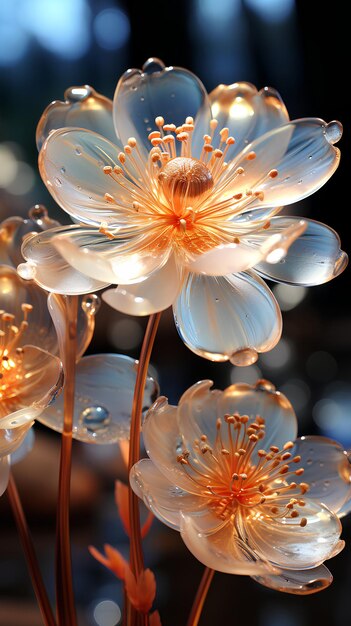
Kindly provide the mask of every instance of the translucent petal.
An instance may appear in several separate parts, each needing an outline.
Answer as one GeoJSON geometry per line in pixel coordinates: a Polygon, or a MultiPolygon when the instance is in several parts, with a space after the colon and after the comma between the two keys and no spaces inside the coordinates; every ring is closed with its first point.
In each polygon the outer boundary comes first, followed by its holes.
{"type": "MultiPolygon", "coordinates": [[[[287,398],[281,393],[268,381],[261,380],[252,386],[244,383],[240,383],[229,386],[222,392],[218,390],[210,390],[213,381],[202,381],[192,386],[184,393],[179,402],[178,414],[179,430],[183,435],[186,447],[191,447],[193,441],[200,438],[202,434],[206,434],[210,442],[214,442],[217,434],[216,420],[227,414],[239,413],[241,415],[247,415],[254,421],[258,414],[265,419],[266,427],[266,434],[261,446],[268,449],[271,444],[280,448],[288,441],[295,440],[297,433],[297,419],[292,406],[287,398]]],[[[222,437],[227,448],[227,428],[222,428],[222,437]]]]}
{"type": "Polygon", "coordinates": [[[139,497],[144,500],[146,505],[158,519],[172,528],[179,531],[180,529],[180,511],[190,511],[194,512],[201,511],[207,507],[207,501],[205,498],[191,494],[171,483],[157,468],[151,460],[143,459],[134,465],[130,473],[130,483],[132,488],[139,497]]]}
{"type": "Polygon", "coordinates": [[[237,273],[255,266],[261,261],[265,259],[271,263],[283,258],[291,245],[305,230],[305,222],[301,220],[297,220],[276,232],[264,230],[258,231],[258,235],[246,235],[240,244],[223,244],[197,257],[189,265],[190,270],[195,272],[217,276],[222,276],[231,273],[237,273]]]}
{"type": "MultiPolygon", "coordinates": [[[[77,335],[76,360],[78,361],[84,353],[90,343],[94,332],[95,324],[95,317],[100,305],[100,299],[94,293],[79,299],[77,325],[77,335]]],[[[65,368],[65,347],[66,325],[67,313],[64,299],[60,296],[52,293],[48,297],[48,306],[50,314],[54,323],[57,335],[59,347],[59,353],[65,368]]]]}
{"type": "Polygon", "coordinates": [[[47,306],[47,294],[33,281],[27,281],[22,279],[12,267],[6,266],[0,266],[0,289],[1,309],[15,316],[16,323],[19,324],[23,318],[23,312],[21,306],[24,303],[30,304],[33,308],[28,317],[29,324],[18,343],[18,347],[28,344],[33,344],[50,352],[57,352],[57,339],[55,329],[51,319],[47,306]]]}
{"type": "Polygon", "coordinates": [[[41,205],[35,205],[29,212],[29,218],[25,219],[15,216],[4,220],[0,225],[0,265],[5,264],[16,268],[23,260],[21,253],[21,247],[23,238],[29,233],[36,232],[59,226],[59,222],[50,218],[45,208],[41,205]]]}
{"type": "Polygon", "coordinates": [[[267,565],[258,559],[251,548],[245,545],[237,535],[232,523],[228,522],[223,525],[218,531],[209,533],[204,530],[201,523],[201,515],[195,516],[183,513],[181,525],[181,535],[184,542],[190,551],[200,562],[214,570],[232,574],[253,575],[267,572],[267,565]]]}
{"type": "Polygon", "coordinates": [[[97,92],[89,85],[71,87],[66,90],[64,95],[65,101],[55,101],[48,105],[41,117],[37,127],[36,138],[38,150],[40,150],[45,140],[53,130],[55,130],[66,127],[75,127],[84,128],[93,131],[102,135],[111,141],[116,142],[116,136],[113,124],[112,113],[112,101],[97,92]]]}
{"type": "Polygon", "coordinates": [[[179,429],[177,418],[177,407],[169,405],[165,397],[160,397],[151,408],[146,415],[142,429],[144,445],[147,453],[161,473],[173,484],[190,493],[199,494],[199,487],[194,484],[188,477],[182,467],[177,461],[178,450],[181,442],[181,435],[179,429]]]}
{"type": "Polygon", "coordinates": [[[30,428],[26,434],[21,444],[11,455],[11,466],[19,462],[28,455],[27,454],[33,449],[35,438],[34,432],[34,428],[30,428]]]}
{"type": "Polygon", "coordinates": [[[174,314],[178,332],[186,344],[194,353],[213,361],[223,361],[230,360],[239,365],[248,365],[256,360],[258,352],[264,352],[273,348],[279,340],[281,332],[281,313],[275,298],[264,282],[252,273],[244,272],[239,274],[216,277],[198,275],[190,273],[185,281],[180,294],[174,305],[174,314]]]}
{"type": "MultiPolygon", "coordinates": [[[[136,373],[137,361],[127,356],[115,354],[102,354],[83,357],[76,367],[76,382],[73,433],[74,438],[89,443],[110,444],[129,437],[130,420],[136,373]]],[[[40,415],[40,421],[54,430],[61,432],[63,427],[64,393],[40,415]]],[[[148,375],[143,402],[143,410],[147,409],[158,395],[158,385],[152,377],[148,375]]]]}
{"type": "MultiPolygon", "coordinates": [[[[324,283],[338,276],[346,267],[348,260],[347,254],[340,249],[340,239],[336,232],[328,226],[310,219],[304,220],[307,227],[305,231],[290,247],[285,257],[278,263],[273,265],[264,261],[259,263],[255,268],[258,273],[267,279],[294,285],[310,286],[324,283]]],[[[299,217],[274,217],[271,221],[271,225],[266,234],[271,232],[279,233],[286,228],[295,224],[299,221],[299,217]]],[[[256,234],[256,244],[260,245],[260,233],[256,234]]]]}
{"type": "Polygon", "coordinates": [[[23,349],[21,363],[21,368],[18,378],[6,390],[6,394],[0,399],[0,416],[2,427],[8,422],[3,420],[10,420],[14,412],[32,406],[36,408],[44,408],[49,404],[61,388],[63,383],[62,372],[62,365],[59,358],[35,346],[25,345],[23,349]]]}
{"type": "Polygon", "coordinates": [[[9,459],[8,455],[3,457],[1,455],[0,460],[0,496],[4,493],[7,487],[9,476],[10,470],[9,459]]]}
{"type": "Polygon", "coordinates": [[[114,228],[120,226],[121,219],[125,219],[126,209],[131,208],[132,200],[130,192],[123,187],[114,177],[105,174],[103,167],[108,166],[114,167],[120,165],[118,158],[120,148],[100,135],[83,129],[72,129],[55,130],[46,140],[39,154],[39,167],[42,178],[52,196],[63,209],[74,218],[86,224],[99,225],[104,221],[114,228]],[[105,199],[106,192],[115,199],[115,204],[105,199]]]}
{"type": "Polygon", "coordinates": [[[235,144],[231,146],[226,155],[227,160],[231,159],[256,138],[277,127],[289,121],[289,117],[284,104],[278,92],[271,88],[267,87],[258,91],[251,83],[240,82],[229,85],[219,85],[209,95],[213,117],[217,119],[219,123],[218,128],[228,127],[230,135],[235,138],[235,144]]]}
{"type": "Polygon", "coordinates": [[[317,436],[305,436],[296,440],[292,454],[301,456],[301,465],[304,469],[303,481],[309,485],[308,498],[324,504],[337,514],[344,504],[351,496],[351,466],[349,462],[347,454],[343,449],[341,445],[334,441],[325,437],[317,436]]]}
{"type": "Polygon", "coordinates": [[[183,124],[188,116],[192,116],[195,121],[195,129],[193,139],[193,155],[199,158],[203,142],[202,138],[204,134],[208,133],[211,116],[210,105],[206,91],[200,80],[192,73],[182,68],[174,67],[165,67],[162,61],[158,59],[149,59],[144,65],[142,69],[130,69],[122,75],[115,92],[113,104],[113,114],[116,131],[124,144],[130,136],[136,138],[144,155],[152,148],[148,138],[150,131],[157,130],[154,119],[158,116],[162,116],[167,124],[171,123],[179,126],[183,124]]]}
{"type": "Polygon", "coordinates": [[[181,272],[176,262],[174,255],[172,255],[165,265],[158,271],[153,273],[150,277],[141,283],[134,285],[120,285],[115,289],[106,290],[102,295],[102,299],[113,308],[125,314],[141,316],[151,314],[165,309],[172,305],[176,298],[179,292],[181,281],[181,272]]]}
{"type": "Polygon", "coordinates": [[[105,281],[115,284],[132,284],[140,282],[162,267],[167,261],[171,252],[171,247],[166,245],[163,249],[159,250],[152,234],[147,237],[133,237],[128,240],[110,240],[96,230],[79,229],[75,231],[64,233],[56,237],[53,243],[58,251],[69,264],[78,271],[96,280],[105,281]]]}
{"type": "Polygon", "coordinates": [[[228,182],[223,192],[223,198],[239,193],[245,194],[247,189],[263,193],[263,197],[253,199],[250,203],[250,210],[257,206],[261,211],[264,207],[274,207],[291,204],[306,197],[316,191],[327,181],[337,168],[340,160],[340,151],[332,145],[341,137],[341,126],[336,122],[326,123],[322,120],[315,118],[306,118],[291,122],[267,133],[247,146],[243,152],[230,164],[226,175],[228,182]],[[244,167],[244,173],[239,176],[234,173],[238,167],[244,167]],[[272,177],[269,175],[271,170],[277,170],[278,174],[272,177]],[[256,153],[256,158],[250,159],[252,152],[256,153]],[[339,130],[338,136],[335,130],[335,124],[339,130]]]}
{"type": "Polygon", "coordinates": [[[274,519],[263,514],[259,514],[257,507],[248,512],[243,519],[243,525],[246,532],[248,544],[264,559],[268,560],[275,565],[281,568],[299,570],[318,566],[325,560],[331,557],[335,547],[338,543],[341,530],[341,525],[337,516],[324,506],[311,501],[305,498],[306,502],[300,517],[292,518],[278,518],[274,519]],[[300,527],[300,520],[303,516],[308,521],[304,527],[300,527]]]}
{"type": "Polygon", "coordinates": [[[21,446],[33,424],[33,422],[38,416],[43,408],[29,407],[14,412],[6,417],[0,420],[0,457],[5,456],[14,452],[21,446]]]}
{"type": "Polygon", "coordinates": [[[323,590],[330,586],[333,580],[333,576],[329,570],[324,564],[318,567],[305,570],[284,570],[279,574],[267,574],[259,576],[252,576],[255,581],[271,589],[282,592],[298,595],[309,595],[323,590]]]}
{"type": "MultiPolygon", "coordinates": [[[[27,260],[29,268],[29,276],[35,280],[37,284],[45,289],[54,293],[69,295],[74,295],[85,294],[108,286],[110,282],[105,282],[90,277],[73,268],[62,256],[53,244],[53,238],[60,234],[65,234],[75,236],[84,241],[90,241],[95,234],[100,243],[106,240],[106,237],[99,235],[95,229],[81,228],[78,226],[63,226],[26,238],[22,246],[22,255],[27,260]]],[[[22,276],[25,268],[19,267],[19,271],[22,276]]]]}

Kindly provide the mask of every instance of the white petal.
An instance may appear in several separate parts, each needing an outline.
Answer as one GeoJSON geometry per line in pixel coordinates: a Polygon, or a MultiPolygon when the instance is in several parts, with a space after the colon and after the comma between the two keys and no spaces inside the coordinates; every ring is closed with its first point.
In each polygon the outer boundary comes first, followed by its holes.
{"type": "Polygon", "coordinates": [[[259,576],[253,576],[253,579],[260,584],[277,591],[298,595],[309,595],[323,590],[330,586],[333,580],[333,576],[329,570],[325,565],[321,565],[315,568],[304,570],[291,570],[285,569],[279,574],[267,574],[259,576]]]}
{"type": "Polygon", "coordinates": [[[113,110],[114,122],[118,136],[126,143],[129,137],[135,137],[144,156],[150,150],[151,145],[147,138],[151,130],[157,130],[155,123],[155,116],[163,116],[166,123],[172,123],[178,126],[182,125],[188,116],[192,116],[195,121],[195,128],[193,142],[194,157],[200,157],[203,135],[209,132],[209,124],[211,117],[210,105],[206,91],[200,80],[192,73],[182,68],[174,67],[166,67],[161,60],[153,58],[147,61],[144,65],[142,71],[138,69],[130,69],[121,76],[114,95],[113,110]]]}
{"type": "Polygon", "coordinates": [[[230,360],[236,365],[249,365],[257,360],[257,353],[271,350],[279,339],[281,332],[281,315],[279,307],[267,285],[252,273],[246,272],[238,274],[216,277],[190,273],[184,283],[179,296],[174,305],[174,314],[177,328],[184,342],[196,354],[214,361],[230,360]]]}
{"type": "Polygon", "coordinates": [[[243,525],[246,531],[248,544],[264,559],[268,560],[278,567],[297,570],[316,567],[332,556],[335,547],[338,543],[341,531],[341,525],[339,519],[324,505],[315,503],[305,498],[306,504],[301,510],[301,517],[293,518],[280,518],[274,519],[263,514],[258,514],[257,507],[253,513],[247,513],[243,520],[243,525]],[[303,516],[308,521],[304,527],[300,527],[300,520],[303,516]]]}
{"type": "Polygon", "coordinates": [[[250,547],[245,545],[238,536],[232,523],[230,522],[222,523],[222,528],[214,532],[207,532],[204,530],[201,518],[201,514],[192,516],[193,515],[182,513],[181,535],[183,540],[190,551],[200,562],[214,570],[232,574],[249,575],[262,574],[267,572],[268,565],[259,560],[250,547]]]}
{"type": "Polygon", "coordinates": [[[207,499],[187,492],[170,482],[157,468],[151,460],[143,459],[134,465],[130,473],[130,483],[133,489],[138,496],[143,499],[146,505],[160,521],[166,524],[176,530],[180,531],[180,517],[181,511],[189,511],[196,512],[207,508],[207,499]]]}
{"type": "Polygon", "coordinates": [[[102,299],[113,308],[125,314],[141,316],[152,314],[165,309],[172,305],[178,295],[181,283],[181,272],[175,260],[174,254],[172,255],[165,265],[159,271],[155,271],[148,279],[135,285],[120,285],[115,289],[106,290],[102,295],[102,299]]]}
{"type": "MultiPolygon", "coordinates": [[[[43,233],[26,237],[22,246],[22,255],[27,261],[27,268],[22,266],[18,270],[22,278],[34,279],[36,283],[48,291],[55,293],[70,295],[86,294],[105,287],[110,284],[101,280],[92,278],[73,268],[63,257],[54,245],[53,240],[56,236],[64,234],[85,241],[95,237],[96,230],[77,226],[65,226],[59,228],[51,229],[43,233]]],[[[100,235],[100,242],[107,238],[100,235]]]]}
{"type": "Polygon", "coordinates": [[[52,243],[64,259],[76,270],[96,280],[104,281],[108,283],[134,284],[144,280],[155,271],[161,268],[168,260],[171,251],[169,247],[161,251],[154,249],[148,249],[148,239],[142,238],[133,238],[129,241],[109,240],[96,230],[86,236],[84,232],[78,231],[57,236],[52,243]]]}

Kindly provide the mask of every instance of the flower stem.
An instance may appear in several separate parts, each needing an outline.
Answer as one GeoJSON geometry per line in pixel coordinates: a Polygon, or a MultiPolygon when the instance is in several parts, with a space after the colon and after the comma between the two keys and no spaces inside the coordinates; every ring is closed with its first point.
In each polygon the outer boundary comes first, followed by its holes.
{"type": "MultiPolygon", "coordinates": [[[[130,437],[129,460],[128,467],[129,471],[140,458],[140,443],[141,419],[145,384],[152,350],[160,319],[161,313],[150,315],[144,337],[140,355],[134,392],[133,403],[131,417],[130,437]]],[[[130,533],[130,565],[133,573],[136,577],[144,570],[144,565],[139,510],[139,500],[129,486],[129,511],[130,533]]],[[[143,624],[148,624],[148,616],[144,619],[130,604],[128,597],[126,595],[127,626],[134,626],[143,624]]]]}
{"type": "Polygon", "coordinates": [[[187,626],[197,626],[199,622],[204,604],[207,596],[208,591],[212,581],[215,571],[207,567],[206,567],[203,574],[198,590],[195,597],[189,617],[187,622],[187,626]]]}
{"type": "MultiPolygon", "coordinates": [[[[160,313],[150,315],[147,326],[141,350],[134,392],[132,411],[131,418],[130,439],[129,462],[128,467],[129,471],[140,458],[140,441],[141,423],[144,389],[152,350],[155,338],[161,315],[160,313]]],[[[137,576],[144,570],[144,564],[142,548],[142,541],[140,529],[139,504],[138,498],[134,493],[130,487],[129,490],[130,540],[130,554],[131,568],[134,575],[137,576]]]]}
{"type": "Polygon", "coordinates": [[[59,626],[76,626],[77,622],[73,589],[71,562],[70,532],[69,519],[70,492],[73,418],[74,408],[75,374],[78,296],[65,296],[66,312],[65,364],[64,411],[64,422],[62,436],[58,494],[57,522],[56,531],[56,588],[57,614],[59,626]]]}
{"type": "Polygon", "coordinates": [[[10,474],[7,490],[8,497],[15,520],[22,546],[31,578],[33,587],[45,626],[56,626],[55,620],[43,581],[31,537],[14,477],[10,474]]]}

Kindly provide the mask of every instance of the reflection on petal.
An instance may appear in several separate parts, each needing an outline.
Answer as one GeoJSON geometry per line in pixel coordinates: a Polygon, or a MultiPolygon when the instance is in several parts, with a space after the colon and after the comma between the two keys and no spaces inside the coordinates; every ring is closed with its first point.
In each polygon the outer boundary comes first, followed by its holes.
{"type": "Polygon", "coordinates": [[[40,150],[45,140],[52,131],[65,127],[69,127],[84,128],[100,134],[111,141],[116,142],[116,135],[114,129],[112,117],[112,101],[97,92],[89,85],[71,87],[66,90],[64,95],[65,101],[54,101],[46,108],[41,117],[37,127],[36,138],[38,150],[40,150]]]}
{"type": "Polygon", "coordinates": [[[130,206],[130,192],[111,176],[107,176],[104,170],[104,166],[120,166],[118,156],[120,149],[102,136],[87,130],[74,128],[70,129],[56,130],[48,137],[43,146],[39,155],[39,167],[42,178],[52,196],[63,209],[74,218],[84,223],[100,226],[101,222],[105,222],[114,227],[118,227],[127,207],[130,206]],[[105,198],[106,192],[116,200],[113,204],[105,198]]]}
{"type": "MultiPolygon", "coordinates": [[[[78,311],[77,326],[76,362],[80,359],[89,345],[93,335],[95,326],[95,317],[100,305],[100,300],[96,294],[91,294],[80,299],[78,311]]],[[[59,347],[59,353],[65,369],[65,346],[66,324],[66,310],[65,301],[61,296],[51,293],[48,297],[48,305],[49,311],[55,326],[59,347]]]]}
{"type": "Polygon", "coordinates": [[[284,570],[279,574],[267,574],[259,576],[253,576],[254,580],[263,585],[274,590],[299,595],[309,595],[324,590],[332,583],[333,577],[328,568],[324,565],[319,565],[321,566],[305,570],[284,570]]]}
{"type": "Polygon", "coordinates": [[[219,85],[209,95],[213,117],[219,121],[219,129],[229,127],[229,134],[235,138],[235,142],[227,153],[227,160],[231,159],[256,138],[277,127],[289,121],[288,113],[280,96],[274,89],[267,87],[258,91],[251,83],[241,82],[230,85],[219,85]]]}
{"type": "Polygon", "coordinates": [[[323,505],[312,502],[305,498],[306,504],[303,508],[303,517],[308,521],[304,527],[300,527],[300,518],[274,518],[259,514],[257,510],[247,514],[243,521],[247,535],[247,541],[261,557],[266,559],[279,567],[289,569],[302,569],[314,567],[323,563],[323,561],[331,557],[335,546],[338,542],[341,531],[341,525],[337,516],[323,505]]]}
{"type": "Polygon", "coordinates": [[[131,486],[137,495],[144,500],[146,505],[158,519],[172,528],[179,531],[180,529],[180,512],[190,511],[194,513],[202,510],[207,507],[207,500],[199,496],[191,494],[178,487],[165,478],[165,477],[150,460],[143,459],[131,468],[130,481],[131,486]]]}
{"type": "Polygon", "coordinates": [[[120,285],[115,289],[105,291],[102,295],[102,299],[113,308],[125,314],[141,316],[148,315],[164,310],[173,304],[179,292],[181,280],[181,273],[173,254],[166,264],[160,270],[155,272],[146,280],[141,283],[129,286],[125,285],[120,285]]]}
{"type": "Polygon", "coordinates": [[[3,494],[7,487],[9,476],[10,470],[9,459],[8,455],[3,457],[1,455],[0,460],[0,496],[3,494]]]}
{"type": "MultiPolygon", "coordinates": [[[[294,285],[310,286],[324,283],[338,276],[346,267],[348,260],[347,254],[340,249],[340,239],[336,232],[328,226],[312,220],[306,219],[306,230],[290,247],[285,257],[279,263],[272,265],[266,262],[261,262],[254,268],[267,279],[294,285]]],[[[271,220],[271,225],[266,233],[279,233],[298,222],[300,218],[288,217],[276,217],[271,220]]],[[[260,233],[256,234],[256,244],[260,245],[260,233]]]]}
{"type": "Polygon", "coordinates": [[[316,118],[307,118],[288,123],[267,133],[247,146],[243,152],[230,165],[227,171],[227,177],[228,183],[223,193],[223,197],[230,197],[232,193],[246,193],[247,188],[262,193],[261,197],[251,202],[250,209],[256,206],[261,209],[265,207],[274,207],[293,203],[306,197],[316,191],[327,181],[337,168],[340,160],[340,151],[332,145],[340,138],[342,133],[341,126],[336,121],[329,124],[316,118]],[[238,167],[243,167],[244,172],[239,178],[235,173],[238,167]],[[272,178],[269,174],[272,169],[277,170],[278,174],[272,178]],[[250,160],[249,154],[253,152],[257,155],[255,159],[250,160]]]}
{"type": "Polygon", "coordinates": [[[5,456],[12,453],[21,446],[29,430],[32,426],[35,420],[39,415],[43,408],[28,407],[17,411],[0,420],[0,457],[5,456]]]}
{"type": "Polygon", "coordinates": [[[319,436],[305,436],[296,440],[292,454],[301,456],[301,463],[304,468],[304,476],[303,480],[309,485],[308,498],[324,504],[337,514],[344,504],[351,496],[351,467],[346,453],[340,444],[328,438],[319,436]]]}
{"type": "Polygon", "coordinates": [[[125,145],[129,137],[136,137],[144,156],[151,146],[148,140],[148,134],[155,129],[155,117],[162,116],[167,124],[171,123],[179,126],[183,124],[188,116],[193,116],[195,123],[195,128],[193,140],[193,155],[199,158],[203,142],[203,135],[209,131],[209,124],[211,117],[210,106],[205,88],[199,79],[192,73],[182,68],[174,67],[165,67],[161,60],[154,58],[147,61],[144,65],[142,71],[137,69],[130,69],[122,75],[118,83],[114,97],[113,106],[113,116],[117,134],[125,145]]]}
{"type": "MultiPolygon", "coordinates": [[[[133,396],[136,374],[137,361],[129,357],[115,354],[103,354],[83,357],[76,367],[76,381],[73,432],[73,437],[83,442],[107,444],[116,442],[122,439],[128,439],[133,396]]],[[[54,430],[62,432],[63,424],[64,398],[62,393],[42,414],[39,419],[43,423],[54,430]]],[[[158,395],[158,385],[152,377],[148,376],[144,393],[143,410],[147,409],[158,395]]]]}
{"type": "MultiPolygon", "coordinates": [[[[89,293],[93,291],[98,290],[109,285],[109,283],[94,279],[80,272],[69,265],[53,244],[53,237],[64,234],[88,241],[95,235],[99,242],[106,240],[106,238],[98,234],[95,229],[83,228],[76,226],[63,226],[63,227],[52,229],[44,233],[27,237],[23,243],[22,248],[22,255],[27,261],[30,268],[30,278],[34,278],[37,284],[45,289],[54,293],[69,295],[76,295],[89,293]]],[[[22,277],[25,268],[19,267],[18,271],[22,277]]]]}
{"type": "Polygon", "coordinates": [[[152,242],[154,238],[150,235],[148,239],[132,237],[129,241],[110,240],[95,230],[80,229],[75,231],[68,232],[55,237],[53,244],[65,260],[76,270],[99,281],[107,281],[114,284],[131,284],[140,282],[159,269],[167,262],[171,252],[170,246],[166,246],[159,251],[156,244],[152,248],[152,242]]]}
{"type": "Polygon", "coordinates": [[[251,353],[270,351],[279,340],[281,332],[281,314],[275,298],[264,282],[248,271],[235,275],[217,277],[189,274],[174,307],[174,314],[177,328],[183,340],[189,348],[197,354],[214,361],[224,361],[230,359],[237,364],[249,365],[257,359],[251,353]]]}
{"type": "MultiPolygon", "coordinates": [[[[179,428],[184,437],[187,447],[191,448],[192,442],[203,434],[207,436],[209,441],[215,442],[217,431],[216,418],[223,418],[225,414],[233,414],[248,415],[253,422],[258,415],[265,419],[265,436],[262,444],[267,450],[272,445],[281,448],[288,441],[295,440],[297,433],[297,421],[295,413],[288,399],[281,393],[268,381],[260,380],[254,386],[243,383],[234,384],[226,388],[223,392],[218,390],[210,390],[212,381],[203,381],[192,386],[185,392],[179,402],[178,416],[179,428]]],[[[222,435],[225,447],[230,448],[225,429],[222,435]]]]}
{"type": "Polygon", "coordinates": [[[261,573],[266,573],[268,565],[258,559],[252,550],[240,540],[235,531],[233,525],[229,522],[222,524],[222,528],[214,532],[208,533],[202,528],[201,519],[201,514],[197,515],[183,514],[181,524],[181,535],[184,542],[192,554],[202,563],[206,566],[212,569],[226,573],[246,575],[253,575],[261,573]]]}

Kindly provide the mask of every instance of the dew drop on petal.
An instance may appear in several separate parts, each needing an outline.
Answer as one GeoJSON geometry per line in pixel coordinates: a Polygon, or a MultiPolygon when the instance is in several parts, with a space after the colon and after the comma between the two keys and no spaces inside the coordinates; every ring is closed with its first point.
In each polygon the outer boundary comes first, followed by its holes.
{"type": "Polygon", "coordinates": [[[81,305],[84,312],[90,315],[95,315],[98,311],[100,307],[101,303],[101,301],[98,295],[96,294],[89,294],[85,296],[84,296],[82,300],[82,304],[81,305]]]}
{"type": "Polygon", "coordinates": [[[71,87],[66,90],[64,95],[65,99],[72,103],[76,102],[80,102],[85,100],[91,96],[92,92],[92,88],[89,85],[85,85],[80,87],[75,86],[71,87]]]}
{"type": "Polygon", "coordinates": [[[245,348],[236,352],[232,354],[229,360],[233,365],[240,366],[248,366],[253,364],[257,361],[258,357],[258,353],[253,349],[249,348],[245,348]]]}
{"type": "Polygon", "coordinates": [[[110,423],[111,419],[109,411],[105,407],[101,406],[91,406],[86,408],[81,412],[79,417],[79,421],[89,432],[93,433],[105,429],[110,423]]]}
{"type": "Polygon", "coordinates": [[[159,72],[165,69],[165,65],[162,60],[156,57],[151,57],[146,61],[142,67],[142,72],[150,74],[155,72],[159,72]]]}
{"type": "Polygon", "coordinates": [[[342,126],[340,122],[336,121],[333,121],[328,124],[327,125],[325,129],[325,135],[327,139],[330,144],[334,144],[338,142],[340,139],[342,135],[342,126]]]}
{"type": "Polygon", "coordinates": [[[57,177],[55,177],[54,180],[55,185],[59,187],[62,186],[62,182],[61,179],[60,179],[57,177]]]}
{"type": "Polygon", "coordinates": [[[65,174],[66,172],[66,168],[65,167],[61,167],[60,170],[62,174],[65,174]]]}
{"type": "Polygon", "coordinates": [[[22,263],[17,267],[17,271],[20,277],[25,280],[31,280],[35,277],[36,271],[35,265],[31,263],[27,262],[26,263],[22,263]]]}
{"type": "Polygon", "coordinates": [[[29,210],[28,214],[31,219],[37,222],[42,220],[48,217],[48,212],[45,206],[41,204],[36,204],[29,210]]]}
{"type": "Polygon", "coordinates": [[[274,393],[276,392],[276,387],[269,381],[265,379],[259,379],[256,383],[255,388],[258,390],[274,393]]]}

